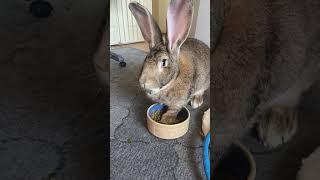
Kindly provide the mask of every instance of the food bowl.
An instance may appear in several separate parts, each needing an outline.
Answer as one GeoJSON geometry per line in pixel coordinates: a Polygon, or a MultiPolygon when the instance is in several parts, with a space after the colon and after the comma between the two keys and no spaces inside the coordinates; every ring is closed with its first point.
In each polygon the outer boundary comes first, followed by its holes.
{"type": "Polygon", "coordinates": [[[155,112],[164,108],[165,108],[165,105],[157,103],[150,106],[147,111],[147,127],[151,134],[152,134],[157,137],[164,139],[175,139],[180,137],[187,133],[189,126],[190,117],[190,113],[188,109],[185,107],[178,113],[185,113],[186,117],[182,121],[175,124],[163,124],[156,121],[151,118],[151,114],[155,112]]]}
{"type": "Polygon", "coordinates": [[[239,143],[236,143],[231,146],[229,150],[220,161],[218,165],[213,171],[213,179],[230,180],[255,180],[256,176],[256,164],[253,156],[251,153],[243,144],[239,143]]]}

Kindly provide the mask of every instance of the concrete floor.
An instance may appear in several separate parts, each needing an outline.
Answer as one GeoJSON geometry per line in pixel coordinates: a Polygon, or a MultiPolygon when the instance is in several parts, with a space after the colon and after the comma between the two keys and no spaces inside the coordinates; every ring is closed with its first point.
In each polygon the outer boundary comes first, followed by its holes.
{"type": "Polygon", "coordinates": [[[96,45],[97,32],[105,13],[106,1],[98,0],[89,2],[84,0],[76,1],[50,1],[54,9],[51,16],[47,18],[35,18],[28,11],[31,1],[11,0],[1,1],[0,12],[0,102],[0,180],[44,180],[49,179],[64,180],[93,180],[102,179],[106,176],[105,139],[106,113],[105,114],[106,94],[100,93],[101,89],[96,78],[92,61],[92,54],[96,45]]]}
{"type": "Polygon", "coordinates": [[[133,48],[138,49],[145,52],[149,52],[149,47],[147,43],[145,42],[136,42],[138,43],[133,43],[121,45],[115,45],[111,46],[111,49],[126,48],[133,48]]]}

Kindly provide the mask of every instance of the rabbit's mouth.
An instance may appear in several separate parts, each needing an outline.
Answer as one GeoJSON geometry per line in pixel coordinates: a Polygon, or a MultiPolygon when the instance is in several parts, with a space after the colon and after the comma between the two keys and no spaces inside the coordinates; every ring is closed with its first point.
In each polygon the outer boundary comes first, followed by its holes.
{"type": "Polygon", "coordinates": [[[159,94],[157,93],[149,92],[151,93],[146,92],[147,95],[152,101],[159,102],[160,100],[159,94]]]}
{"type": "Polygon", "coordinates": [[[160,90],[160,88],[157,88],[153,89],[145,89],[145,91],[148,95],[152,95],[157,94],[160,90]]]}

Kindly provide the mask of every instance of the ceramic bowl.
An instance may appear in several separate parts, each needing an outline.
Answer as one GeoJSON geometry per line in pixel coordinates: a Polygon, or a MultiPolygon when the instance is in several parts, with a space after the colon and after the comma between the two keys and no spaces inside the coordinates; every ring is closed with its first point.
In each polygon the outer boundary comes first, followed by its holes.
{"type": "Polygon", "coordinates": [[[157,137],[164,139],[175,139],[180,137],[187,133],[189,127],[190,115],[190,111],[185,107],[179,112],[181,113],[186,113],[183,115],[187,117],[183,120],[183,121],[176,124],[163,124],[156,121],[151,118],[151,114],[155,111],[165,108],[165,105],[157,103],[150,106],[147,111],[147,126],[150,133],[157,137]]]}

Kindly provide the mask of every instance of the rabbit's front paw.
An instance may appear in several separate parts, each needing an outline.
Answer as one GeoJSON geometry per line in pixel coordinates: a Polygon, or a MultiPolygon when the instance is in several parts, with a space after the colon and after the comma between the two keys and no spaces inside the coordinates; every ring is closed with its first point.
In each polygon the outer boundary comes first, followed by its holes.
{"type": "Polygon", "coordinates": [[[199,108],[203,103],[203,94],[199,95],[196,95],[192,97],[190,103],[193,109],[199,108]]]}
{"type": "Polygon", "coordinates": [[[161,118],[160,122],[164,124],[175,124],[177,120],[176,118],[176,114],[168,113],[164,113],[161,118]]]}
{"type": "Polygon", "coordinates": [[[257,126],[258,135],[260,139],[264,145],[270,148],[275,148],[284,143],[288,142],[296,132],[297,131],[298,123],[298,116],[297,109],[288,107],[284,107],[282,106],[280,107],[276,106],[278,107],[273,107],[262,115],[260,117],[258,127],[257,126]]]}

